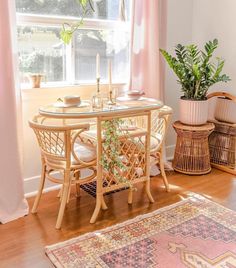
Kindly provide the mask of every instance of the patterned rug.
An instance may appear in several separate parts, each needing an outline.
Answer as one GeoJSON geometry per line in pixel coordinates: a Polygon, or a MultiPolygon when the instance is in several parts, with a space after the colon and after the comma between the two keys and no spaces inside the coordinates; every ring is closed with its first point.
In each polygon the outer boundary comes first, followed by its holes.
{"type": "Polygon", "coordinates": [[[232,211],[198,195],[193,195],[192,197],[165,208],[156,211],[108,228],[81,236],[61,243],[46,247],[46,253],[52,262],[57,267],[103,267],[126,268],[130,267],[145,268],[149,267],[172,268],[191,267],[208,268],[212,267],[231,268],[236,267],[236,213],[232,211]]]}

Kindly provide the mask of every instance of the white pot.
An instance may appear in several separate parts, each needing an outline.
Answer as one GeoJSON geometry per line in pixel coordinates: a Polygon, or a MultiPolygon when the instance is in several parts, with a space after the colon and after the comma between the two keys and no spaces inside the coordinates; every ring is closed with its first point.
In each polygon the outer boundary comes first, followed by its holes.
{"type": "Polygon", "coordinates": [[[217,98],[215,113],[214,115],[216,120],[224,122],[236,124],[236,103],[233,101],[229,99],[223,98],[217,98]]]}
{"type": "Polygon", "coordinates": [[[189,125],[201,125],[206,123],[208,118],[208,101],[206,100],[199,100],[201,101],[196,100],[180,99],[179,108],[180,106],[180,119],[181,123],[189,125]]]}

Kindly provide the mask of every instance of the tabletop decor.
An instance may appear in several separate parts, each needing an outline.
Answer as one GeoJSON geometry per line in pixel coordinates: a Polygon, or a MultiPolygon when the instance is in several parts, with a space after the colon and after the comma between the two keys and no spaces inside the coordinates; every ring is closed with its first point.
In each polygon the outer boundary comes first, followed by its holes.
{"type": "Polygon", "coordinates": [[[100,56],[97,52],[96,59],[96,90],[97,90],[95,95],[92,98],[92,108],[97,109],[101,109],[103,106],[103,99],[100,92],[100,56]]]}
{"type": "Polygon", "coordinates": [[[110,58],[108,61],[108,86],[109,90],[108,99],[108,105],[115,105],[116,103],[116,95],[113,91],[112,84],[112,66],[110,58]]]}
{"type": "Polygon", "coordinates": [[[224,207],[201,196],[193,194],[190,198],[179,202],[175,204],[135,218],[105,229],[86,234],[61,243],[56,244],[46,247],[46,253],[49,258],[55,267],[59,268],[72,267],[93,267],[163,267],[167,268],[180,267],[235,267],[236,251],[235,245],[236,239],[236,213],[224,207]]]}
{"type": "Polygon", "coordinates": [[[215,39],[206,43],[203,50],[201,50],[194,44],[186,46],[178,44],[175,49],[176,57],[174,57],[161,48],[160,51],[170,67],[178,77],[178,82],[181,86],[181,89],[184,95],[180,98],[180,122],[191,125],[200,125],[206,123],[208,114],[207,90],[213,85],[219,82],[226,82],[230,80],[229,76],[222,73],[225,61],[219,58],[216,58],[216,63],[211,61],[214,52],[218,46],[218,40],[215,39]]]}

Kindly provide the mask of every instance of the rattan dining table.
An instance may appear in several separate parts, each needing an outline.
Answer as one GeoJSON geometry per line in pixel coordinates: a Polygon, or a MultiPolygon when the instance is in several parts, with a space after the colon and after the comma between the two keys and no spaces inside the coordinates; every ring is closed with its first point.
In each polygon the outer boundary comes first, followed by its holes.
{"type": "Polygon", "coordinates": [[[76,119],[84,121],[93,121],[95,126],[93,141],[96,145],[97,153],[97,162],[96,167],[97,171],[96,184],[96,204],[95,209],[91,218],[90,223],[95,222],[101,209],[108,209],[104,199],[104,193],[123,188],[128,186],[129,190],[128,197],[128,204],[132,203],[133,190],[136,183],[145,182],[145,190],[150,202],[154,202],[150,189],[150,150],[151,128],[151,111],[160,109],[163,105],[161,101],[154,99],[141,97],[137,100],[127,99],[122,98],[117,101],[115,105],[104,105],[103,108],[97,109],[92,108],[90,101],[82,101],[81,104],[75,107],[63,107],[60,103],[53,104],[39,108],[39,113],[45,117],[65,120],[65,122],[70,119],[76,119]],[[117,166],[110,170],[106,170],[101,161],[109,158],[109,153],[105,145],[104,128],[104,122],[108,122],[117,119],[121,119],[125,122],[142,121],[142,127],[132,128],[122,126],[119,131],[120,141],[120,157],[126,166],[122,174],[117,171],[117,166]],[[124,179],[120,180],[121,174],[124,179]]]}

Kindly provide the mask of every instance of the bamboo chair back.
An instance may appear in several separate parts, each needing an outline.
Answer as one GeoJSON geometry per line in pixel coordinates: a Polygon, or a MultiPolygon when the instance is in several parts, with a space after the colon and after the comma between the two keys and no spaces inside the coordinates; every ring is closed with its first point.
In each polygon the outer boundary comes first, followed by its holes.
{"type": "MultiPolygon", "coordinates": [[[[171,107],[164,105],[161,109],[152,111],[151,114],[151,140],[153,144],[152,143],[151,149],[151,153],[154,152],[159,151],[161,147],[166,136],[167,130],[173,111],[171,107]]],[[[143,117],[141,118],[135,118],[136,121],[134,123],[134,118],[128,120],[131,120],[131,125],[133,125],[137,126],[141,128],[146,128],[146,124],[147,122],[143,117]]]]}
{"type": "Polygon", "coordinates": [[[50,124],[50,119],[36,115],[29,123],[30,127],[32,128],[37,138],[41,153],[45,160],[49,164],[58,168],[61,166],[64,168],[71,165],[71,155],[75,159],[78,165],[89,165],[92,163],[85,163],[79,159],[77,155],[74,151],[74,146],[77,139],[80,139],[80,134],[84,131],[89,130],[89,124],[83,124],[79,123],[75,124],[65,125],[57,120],[50,124]]]}
{"type": "Polygon", "coordinates": [[[76,191],[78,196],[80,184],[90,181],[96,177],[96,170],[94,166],[96,165],[96,154],[91,162],[82,162],[75,151],[75,142],[79,139],[82,132],[89,129],[89,124],[76,123],[76,124],[65,125],[66,121],[56,120],[56,122],[50,122],[50,119],[37,115],[28,123],[36,135],[39,146],[41,150],[42,168],[41,178],[38,192],[32,209],[32,213],[36,213],[45,183],[46,178],[53,182],[62,184],[59,196],[61,202],[56,224],[58,230],[61,226],[65,208],[67,203],[69,202],[71,187],[72,183],[76,185],[76,191]],[[80,174],[80,170],[83,168],[88,168],[94,172],[85,178],[81,179],[80,174]]]}

